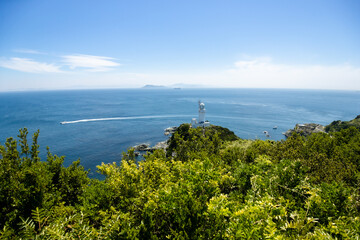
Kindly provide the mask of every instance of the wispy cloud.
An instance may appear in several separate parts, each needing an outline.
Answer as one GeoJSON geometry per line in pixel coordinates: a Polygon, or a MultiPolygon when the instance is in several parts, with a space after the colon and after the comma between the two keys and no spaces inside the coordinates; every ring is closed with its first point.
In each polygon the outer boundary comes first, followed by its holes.
{"type": "MultiPolygon", "coordinates": [[[[0,67],[2,67],[19,71],[31,73],[53,73],[64,72],[60,68],[69,67],[67,73],[73,72],[69,70],[80,70],[88,72],[104,72],[109,71],[122,64],[120,64],[114,61],[116,59],[102,56],[97,56],[78,54],[73,54],[60,57],[59,61],[55,64],[51,63],[42,62],[27,58],[21,58],[17,57],[0,59],[0,67]]],[[[20,53],[37,54],[43,54],[40,52],[35,50],[25,49],[17,49],[16,51],[20,53]]]]}
{"type": "Polygon", "coordinates": [[[0,66],[6,68],[15,70],[23,72],[34,73],[56,73],[61,72],[60,67],[56,65],[40,62],[34,61],[30,59],[24,58],[17,58],[13,57],[15,58],[5,59],[0,59],[0,66]]]}
{"type": "Polygon", "coordinates": [[[254,58],[254,59],[238,61],[234,63],[234,67],[228,70],[226,75],[228,84],[244,87],[263,87],[286,88],[309,88],[332,89],[360,89],[360,68],[358,67],[347,64],[329,65],[295,65],[274,63],[271,58],[254,58]]]}
{"type": "Polygon", "coordinates": [[[113,58],[101,56],[97,56],[87,55],[78,54],[76,55],[71,55],[63,56],[63,62],[71,68],[71,69],[82,68],[86,69],[87,71],[100,72],[112,70],[113,68],[122,65],[114,61],[115,59],[113,58]]]}
{"type": "Polygon", "coordinates": [[[12,51],[19,53],[32,54],[44,55],[48,53],[37,51],[38,50],[28,49],[16,49],[12,51]]]}

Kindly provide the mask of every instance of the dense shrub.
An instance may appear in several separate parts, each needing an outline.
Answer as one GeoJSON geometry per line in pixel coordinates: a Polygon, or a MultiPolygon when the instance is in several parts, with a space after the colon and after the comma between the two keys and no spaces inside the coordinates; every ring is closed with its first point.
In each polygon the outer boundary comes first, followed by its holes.
{"type": "Polygon", "coordinates": [[[46,161],[39,159],[37,139],[39,132],[35,133],[31,145],[27,141],[27,129],[20,130],[19,141],[10,137],[0,149],[0,234],[3,239],[184,239],[354,239],[360,238],[360,172],[360,132],[354,127],[330,134],[318,133],[305,138],[296,134],[281,142],[224,138],[223,133],[229,136],[227,131],[195,129],[183,124],[172,137],[166,153],[162,150],[146,155],[144,161],[136,162],[133,150],[123,155],[122,163],[101,164],[97,170],[104,175],[104,180],[90,179],[78,160],[67,167],[63,166],[64,158],[48,153],[46,161]]]}

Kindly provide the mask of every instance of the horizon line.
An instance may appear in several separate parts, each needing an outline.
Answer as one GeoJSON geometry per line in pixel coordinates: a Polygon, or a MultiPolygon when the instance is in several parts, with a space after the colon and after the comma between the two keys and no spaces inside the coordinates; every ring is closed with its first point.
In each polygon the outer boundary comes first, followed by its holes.
{"type": "Polygon", "coordinates": [[[207,87],[182,87],[160,86],[156,87],[156,84],[154,88],[149,87],[149,88],[143,87],[147,85],[140,87],[107,87],[85,88],[67,88],[51,89],[53,88],[45,89],[18,89],[0,90],[0,93],[5,93],[28,92],[36,92],[59,91],[78,91],[101,90],[142,90],[146,91],[161,90],[180,90],[201,89],[247,89],[270,90],[290,90],[313,91],[344,91],[355,92],[360,91],[360,89],[342,89],[320,88],[295,88],[261,87],[213,87],[215,86],[207,87]]]}

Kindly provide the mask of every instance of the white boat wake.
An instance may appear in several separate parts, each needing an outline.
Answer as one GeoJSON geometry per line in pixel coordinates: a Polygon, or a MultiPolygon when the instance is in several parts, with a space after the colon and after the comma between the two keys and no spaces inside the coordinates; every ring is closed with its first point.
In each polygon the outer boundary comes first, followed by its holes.
{"type": "Polygon", "coordinates": [[[63,125],[66,124],[70,124],[88,122],[102,121],[121,120],[127,120],[142,119],[146,119],[163,118],[167,118],[186,117],[191,117],[191,115],[156,115],[152,116],[143,116],[125,117],[120,117],[104,118],[86,119],[77,120],[71,121],[64,121],[59,123],[63,125]]]}

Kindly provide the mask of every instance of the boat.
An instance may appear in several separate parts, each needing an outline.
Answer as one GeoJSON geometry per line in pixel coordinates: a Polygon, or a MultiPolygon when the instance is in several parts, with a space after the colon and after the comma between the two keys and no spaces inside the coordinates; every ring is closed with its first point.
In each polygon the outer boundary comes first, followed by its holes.
{"type": "Polygon", "coordinates": [[[279,126],[274,126],[273,128],[275,131],[278,127],[279,126]]]}

